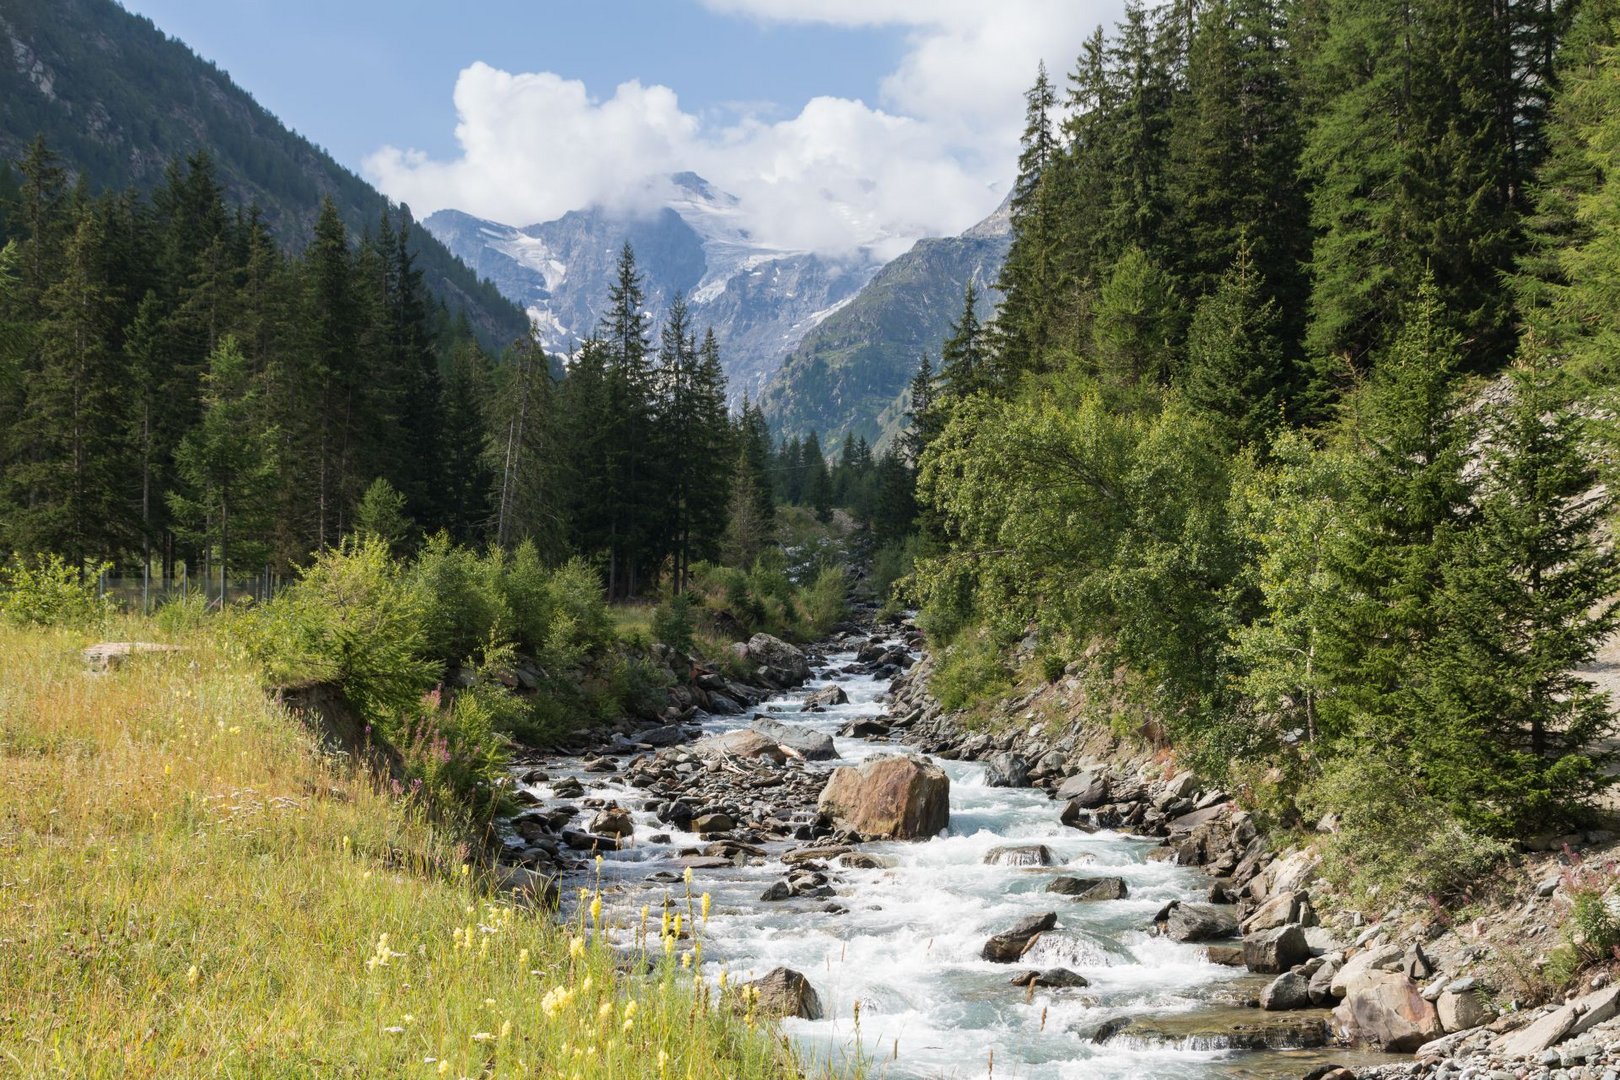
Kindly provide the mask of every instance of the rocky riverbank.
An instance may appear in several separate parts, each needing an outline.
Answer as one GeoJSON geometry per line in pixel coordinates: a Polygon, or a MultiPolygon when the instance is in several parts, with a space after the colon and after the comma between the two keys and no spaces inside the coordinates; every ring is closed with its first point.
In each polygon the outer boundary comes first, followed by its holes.
{"type": "MultiPolygon", "coordinates": [[[[949,780],[936,762],[976,761],[974,780],[995,789],[1041,791],[1053,831],[1079,839],[1130,833],[1150,843],[1145,859],[1204,882],[1195,892],[1182,887],[1134,917],[1134,926],[1229,970],[1228,986],[1191,1013],[1131,1012],[1088,997],[1088,976],[1054,960],[1095,956],[1073,939],[1072,913],[1106,901],[1123,911],[1140,902],[1121,875],[1046,871],[1042,888],[1052,905],[988,927],[973,949],[983,961],[1014,967],[1003,983],[1078,1009],[1070,1029],[1102,1049],[1142,1053],[1357,1047],[1389,1052],[1380,1062],[1354,1051],[1311,1063],[1311,1076],[1603,1076],[1611,1038],[1620,1046],[1614,998],[1590,995],[1538,1013],[1504,970],[1504,938],[1524,944],[1548,937],[1561,886],[1555,877],[1508,919],[1453,925],[1439,912],[1396,910],[1372,922],[1327,891],[1312,844],[1274,845],[1229,795],[1177,766],[1150,726],[1128,736],[1080,718],[1082,689],[1073,675],[1004,702],[995,723],[972,730],[927,693],[929,665],[914,627],[849,627],[818,648],[804,651],[762,635],[738,647],[746,680],[698,670],[657,720],[633,721],[576,755],[539,757],[519,771],[521,796],[532,804],[511,821],[505,851],[510,885],[552,897],[563,875],[602,873],[596,855],[658,865],[639,885],[615,885],[628,896],[697,873],[744,880],[743,911],[796,911],[835,921],[863,904],[863,882],[898,865],[892,841],[939,835],[952,811],[949,780]],[[845,688],[872,686],[873,707],[851,707],[845,688]],[[816,677],[809,694],[783,693],[816,677]],[[897,740],[912,753],[882,751],[897,740]]],[[[811,1019],[823,1011],[815,989],[800,971],[784,968],[763,975],[783,1014],[811,1019]]],[[[986,864],[1041,871],[1075,858],[1054,853],[1055,841],[994,845],[977,858],[986,864]]],[[[1551,854],[1525,872],[1547,873],[1551,854]]]]}
{"type": "Polygon", "coordinates": [[[1041,785],[1052,793],[1064,824],[1080,830],[1125,829],[1162,841],[1152,856],[1199,868],[1209,876],[1209,905],[1170,905],[1156,920],[1161,932],[1180,939],[1208,941],[1212,959],[1276,975],[1255,1002],[1264,1011],[1328,1008],[1327,1037],[1340,1045],[1369,1047],[1412,1058],[1340,1072],[1339,1076],[1583,1080],[1620,1080],[1620,991],[1601,970],[1561,1001],[1537,1007],[1534,999],[1547,990],[1538,977],[1568,915],[1570,887],[1582,871],[1612,878],[1616,838],[1604,830],[1541,839],[1499,881],[1496,895],[1461,919],[1421,903],[1395,908],[1376,921],[1348,909],[1343,897],[1329,894],[1321,904],[1320,858],[1310,843],[1275,844],[1258,834],[1249,816],[1220,790],[1206,790],[1192,773],[1176,769],[1148,723],[1129,738],[1076,717],[1084,692],[1074,675],[1002,703],[996,723],[975,731],[941,709],[927,689],[930,664],[925,660],[894,684],[891,725],[907,743],[939,757],[981,761],[1000,783],[1041,785]]]}

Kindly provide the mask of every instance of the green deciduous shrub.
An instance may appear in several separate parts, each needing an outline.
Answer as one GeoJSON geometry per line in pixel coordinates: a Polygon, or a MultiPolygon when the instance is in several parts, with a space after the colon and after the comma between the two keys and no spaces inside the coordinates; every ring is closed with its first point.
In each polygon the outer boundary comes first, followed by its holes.
{"type": "Polygon", "coordinates": [[[1362,754],[1337,759],[1307,793],[1302,803],[1314,813],[1340,813],[1339,831],[1324,842],[1324,874],[1346,889],[1366,908],[1373,911],[1405,894],[1427,895],[1443,903],[1456,900],[1485,873],[1510,855],[1512,846],[1471,829],[1428,792],[1408,766],[1370,745],[1362,754]]]}
{"type": "Polygon", "coordinates": [[[39,555],[29,561],[19,558],[0,568],[0,616],[14,623],[48,626],[90,627],[101,623],[111,612],[110,602],[98,595],[97,580],[110,567],[106,564],[84,568],[69,565],[60,555],[39,555]]]}

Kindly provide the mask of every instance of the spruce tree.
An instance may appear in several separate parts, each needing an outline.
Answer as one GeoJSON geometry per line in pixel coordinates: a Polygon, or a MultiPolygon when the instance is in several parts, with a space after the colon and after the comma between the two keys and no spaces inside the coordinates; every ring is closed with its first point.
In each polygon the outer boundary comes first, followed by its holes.
{"type": "Polygon", "coordinates": [[[108,229],[101,210],[89,205],[82,212],[61,256],[59,276],[48,284],[41,299],[36,364],[23,373],[24,406],[10,434],[16,454],[6,477],[11,511],[7,542],[16,551],[59,553],[81,568],[91,559],[115,558],[137,540],[134,527],[139,475],[131,452],[121,357],[117,348],[114,299],[104,264],[108,229]]]}
{"type": "Polygon", "coordinates": [[[1614,729],[1609,697],[1578,674],[1619,623],[1614,596],[1620,585],[1620,566],[1607,542],[1607,522],[1614,505],[1595,467],[1586,421],[1569,401],[1567,379],[1542,356],[1531,355],[1512,369],[1507,397],[1486,407],[1477,522],[1461,536],[1446,564],[1439,604],[1443,625],[1425,659],[1429,667],[1422,698],[1444,740],[1427,769],[1460,815],[1491,831],[1509,835],[1545,829],[1549,821],[1570,820],[1575,806],[1613,781],[1598,768],[1606,758],[1600,744],[1614,729]]]}
{"type": "Polygon", "coordinates": [[[1277,302],[1266,294],[1265,283],[1250,263],[1248,245],[1242,244],[1233,265],[1221,277],[1215,291],[1199,303],[1188,331],[1185,391],[1188,402],[1216,417],[1216,425],[1234,446],[1263,446],[1281,418],[1280,410],[1287,374],[1278,333],[1280,320],[1277,302]]]}
{"type": "Polygon", "coordinates": [[[1141,249],[1132,247],[1121,256],[1099,293],[1092,328],[1092,349],[1099,375],[1106,385],[1138,389],[1167,385],[1181,367],[1179,359],[1183,322],[1182,305],[1171,278],[1141,249]]]}
{"type": "Polygon", "coordinates": [[[941,391],[956,397],[965,397],[986,388],[990,377],[987,341],[977,313],[978,295],[971,278],[965,288],[962,314],[951,326],[949,335],[943,344],[940,373],[941,391]]]}
{"type": "Polygon", "coordinates": [[[510,551],[525,542],[532,542],[545,559],[561,562],[568,533],[567,502],[559,468],[563,455],[559,441],[555,392],[549,361],[534,338],[513,344],[496,375],[494,392],[490,395],[487,419],[489,438],[485,466],[495,479],[493,543],[510,551]]]}
{"type": "Polygon", "coordinates": [[[218,572],[218,600],[223,605],[226,596],[231,568],[262,565],[268,556],[272,489],[275,483],[274,432],[256,427],[261,415],[257,405],[258,386],[235,339],[226,335],[210,356],[202,390],[202,411],[197,425],[176,447],[174,462],[177,484],[168,496],[171,511],[187,536],[199,544],[218,572]]]}
{"type": "Polygon", "coordinates": [[[907,395],[906,427],[898,441],[906,463],[914,470],[918,467],[929,445],[943,428],[945,419],[938,402],[938,388],[929,356],[925,353],[921,358],[918,369],[908,388],[907,395]]]}

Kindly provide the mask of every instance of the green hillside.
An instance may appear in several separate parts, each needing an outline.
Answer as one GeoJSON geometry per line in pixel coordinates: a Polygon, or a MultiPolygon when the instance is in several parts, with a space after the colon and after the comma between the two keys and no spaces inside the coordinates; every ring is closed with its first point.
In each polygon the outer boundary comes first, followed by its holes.
{"type": "MultiPolygon", "coordinates": [[[[13,161],[38,133],[94,191],[136,187],[148,191],[158,186],[171,162],[205,149],[213,158],[230,197],[244,206],[257,204],[276,235],[289,247],[301,248],[310,240],[322,196],[331,196],[351,230],[374,227],[387,203],[383,196],[312,143],[288,129],[219,69],[142,17],[131,14],[109,0],[8,0],[0,6],[0,45],[12,62],[0,66],[0,159],[13,161]]],[[[485,344],[502,345],[527,332],[526,316],[424,231],[416,231],[419,264],[432,291],[454,311],[464,311],[485,344]]]]}
{"type": "Polygon", "coordinates": [[[997,295],[991,289],[1008,248],[1008,235],[978,228],[960,237],[924,239],[908,252],[884,267],[851,302],[826,318],[789,357],[766,390],[760,402],[774,431],[785,437],[820,433],[824,445],[837,445],[849,432],[875,443],[894,434],[904,409],[898,402],[925,351],[936,355],[953,321],[961,314],[963,291],[970,280],[981,290],[981,317],[989,317],[997,295]]]}

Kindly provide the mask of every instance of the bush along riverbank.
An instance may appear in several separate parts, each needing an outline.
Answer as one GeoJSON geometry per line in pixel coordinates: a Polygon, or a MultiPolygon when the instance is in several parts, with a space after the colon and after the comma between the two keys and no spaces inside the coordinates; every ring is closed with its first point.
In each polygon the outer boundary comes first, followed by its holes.
{"type": "MultiPolygon", "coordinates": [[[[1603,828],[1536,839],[1500,862],[1495,873],[1452,902],[1382,886],[1368,898],[1343,850],[1335,850],[1337,819],[1331,812],[1311,829],[1265,831],[1265,811],[1181,768],[1159,725],[1142,718],[1129,725],[1095,721],[1095,688],[1072,670],[965,711],[948,711],[930,690],[935,661],[928,657],[894,681],[888,718],[876,728],[938,758],[982,761],[991,783],[1045,788],[1053,797],[1053,814],[1075,830],[1122,829],[1161,840],[1149,857],[1200,868],[1208,878],[1207,902],[1170,904],[1153,920],[1157,932],[1176,940],[1203,942],[1211,962],[1246,967],[1271,979],[1247,1004],[1263,1013],[1291,1013],[1316,1030],[1309,1044],[1379,1049],[1394,1055],[1387,1063],[1312,1071],[1312,1077],[1525,1077],[1590,1080],[1620,1075],[1620,986],[1613,981],[1620,931],[1612,899],[1620,842],[1603,828]]],[[[1446,836],[1412,835],[1412,851],[1447,845],[1446,836]]]]}

